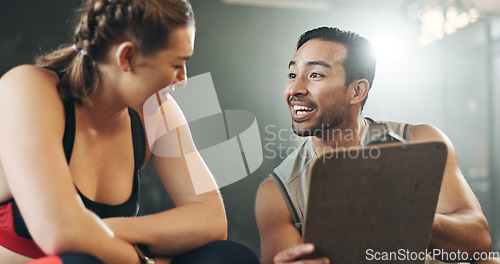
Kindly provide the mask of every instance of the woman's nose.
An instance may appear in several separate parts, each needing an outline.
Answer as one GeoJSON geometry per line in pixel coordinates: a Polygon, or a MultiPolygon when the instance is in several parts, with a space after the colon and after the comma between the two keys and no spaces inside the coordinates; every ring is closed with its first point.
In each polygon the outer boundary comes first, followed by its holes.
{"type": "Polygon", "coordinates": [[[175,86],[178,87],[182,88],[185,87],[187,82],[186,77],[186,68],[185,66],[177,72],[177,77],[176,75],[177,80],[176,81],[175,86]]]}

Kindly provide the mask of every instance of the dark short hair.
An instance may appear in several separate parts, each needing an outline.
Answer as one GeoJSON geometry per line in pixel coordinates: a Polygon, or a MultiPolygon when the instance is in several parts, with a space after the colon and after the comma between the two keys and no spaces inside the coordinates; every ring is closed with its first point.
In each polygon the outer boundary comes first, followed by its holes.
{"type": "MultiPolygon", "coordinates": [[[[371,88],[375,74],[376,68],[376,59],[374,50],[372,44],[366,39],[358,34],[353,32],[331,27],[320,27],[308,31],[302,34],[299,38],[297,45],[297,50],[309,40],[314,39],[337,42],[345,45],[348,51],[347,56],[342,63],[346,73],[346,85],[348,85],[355,80],[362,79],[367,79],[371,88]]],[[[362,110],[368,97],[368,94],[361,104],[362,110]]]]}

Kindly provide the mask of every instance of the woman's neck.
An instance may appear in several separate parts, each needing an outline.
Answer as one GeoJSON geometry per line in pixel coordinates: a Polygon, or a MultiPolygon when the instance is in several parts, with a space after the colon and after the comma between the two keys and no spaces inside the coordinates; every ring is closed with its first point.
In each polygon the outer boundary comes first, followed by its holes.
{"type": "Polygon", "coordinates": [[[118,89],[115,84],[116,82],[109,78],[110,74],[106,74],[106,70],[101,68],[99,72],[101,72],[99,79],[99,85],[89,97],[81,106],[77,107],[77,111],[81,118],[80,122],[85,128],[103,132],[111,132],[119,120],[122,120],[124,114],[127,114],[128,110],[126,105],[121,98],[118,92],[118,89]]]}

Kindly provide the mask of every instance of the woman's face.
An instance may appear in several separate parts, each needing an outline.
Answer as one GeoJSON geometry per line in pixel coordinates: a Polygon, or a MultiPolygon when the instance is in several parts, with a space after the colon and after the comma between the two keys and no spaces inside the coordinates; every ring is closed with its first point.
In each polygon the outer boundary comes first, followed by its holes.
{"type": "Polygon", "coordinates": [[[133,101],[128,104],[136,110],[142,109],[144,102],[150,97],[154,95],[161,90],[163,92],[171,90],[171,85],[178,83],[177,86],[184,86],[187,74],[186,69],[186,61],[192,56],[194,48],[195,28],[193,24],[192,25],[175,29],[170,36],[170,44],[167,49],[159,51],[148,56],[140,56],[133,65],[133,74],[136,75],[134,88],[129,97],[133,101]]]}

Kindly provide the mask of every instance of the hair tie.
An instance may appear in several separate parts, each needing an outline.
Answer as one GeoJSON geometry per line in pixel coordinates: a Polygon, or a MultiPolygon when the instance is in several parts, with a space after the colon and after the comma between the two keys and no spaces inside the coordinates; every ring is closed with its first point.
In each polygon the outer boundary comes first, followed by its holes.
{"type": "Polygon", "coordinates": [[[80,53],[85,56],[86,55],[88,54],[82,49],[78,49],[76,46],[76,44],[72,44],[74,45],[72,46],[75,51],[79,53],[80,53]]]}

